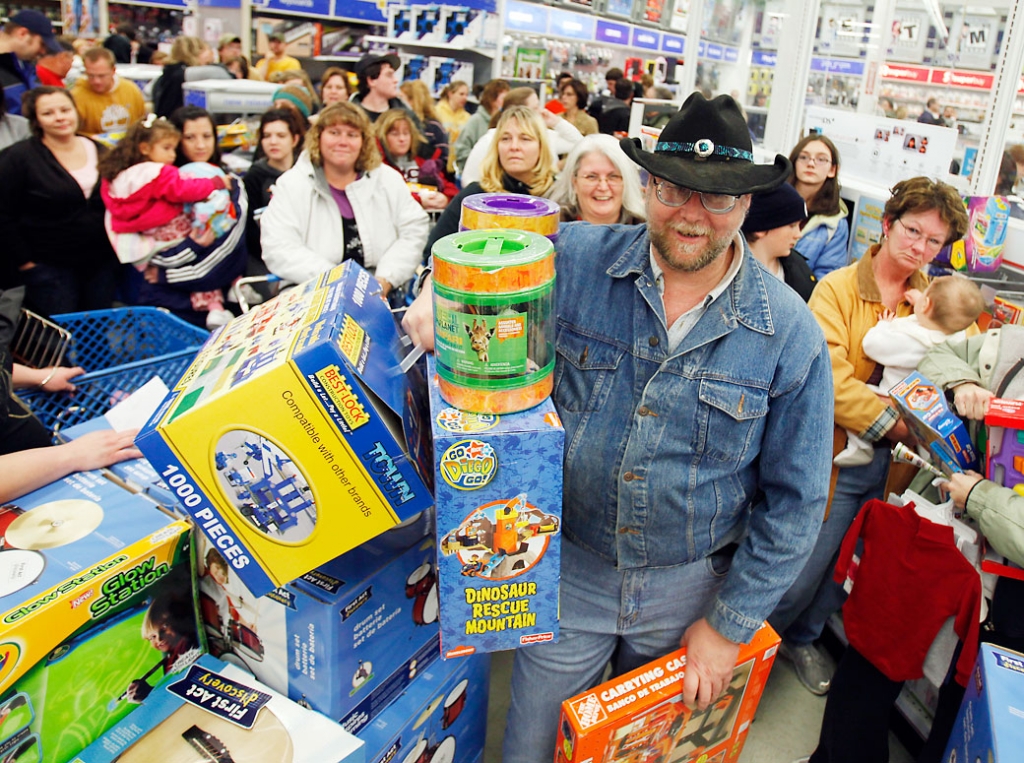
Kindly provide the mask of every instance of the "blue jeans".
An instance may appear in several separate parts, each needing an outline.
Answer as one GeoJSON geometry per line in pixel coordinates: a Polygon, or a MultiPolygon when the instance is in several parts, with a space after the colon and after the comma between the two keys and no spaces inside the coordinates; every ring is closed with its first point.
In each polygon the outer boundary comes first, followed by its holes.
{"type": "Polygon", "coordinates": [[[871,463],[861,466],[840,469],[828,517],[822,525],[815,546],[802,571],[769,617],[769,622],[788,644],[807,645],[819,638],[829,617],[840,609],[846,598],[843,588],[832,580],[833,570],[837,561],[839,548],[846,533],[862,506],[869,500],[882,497],[891,456],[889,448],[877,448],[871,463]]]}
{"type": "Polygon", "coordinates": [[[613,564],[576,546],[563,538],[562,563],[560,637],[558,643],[530,646],[517,651],[513,668],[510,706],[504,740],[503,763],[538,763],[553,759],[562,701],[599,684],[606,664],[613,658],[615,675],[629,671],[678,648],[683,633],[690,624],[701,618],[729,570],[730,556],[723,554],[672,567],[616,570],[613,564]]]}

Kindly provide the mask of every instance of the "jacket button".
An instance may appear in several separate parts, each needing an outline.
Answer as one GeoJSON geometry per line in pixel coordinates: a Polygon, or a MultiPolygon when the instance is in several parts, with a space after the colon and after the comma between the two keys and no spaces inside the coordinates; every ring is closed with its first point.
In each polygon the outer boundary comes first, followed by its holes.
{"type": "Polygon", "coordinates": [[[658,345],[659,343],[659,338],[656,336],[650,336],[648,342],[649,342],[649,346],[654,347],[658,345]]]}
{"type": "Polygon", "coordinates": [[[621,527],[618,531],[619,534],[628,534],[631,530],[627,527],[621,527]]]}
{"type": "Polygon", "coordinates": [[[654,415],[650,408],[645,405],[643,405],[638,408],[637,413],[641,416],[647,416],[654,415]]]}
{"type": "Polygon", "coordinates": [[[630,482],[637,478],[636,477],[632,472],[626,472],[623,476],[623,480],[626,482],[630,482]]]}

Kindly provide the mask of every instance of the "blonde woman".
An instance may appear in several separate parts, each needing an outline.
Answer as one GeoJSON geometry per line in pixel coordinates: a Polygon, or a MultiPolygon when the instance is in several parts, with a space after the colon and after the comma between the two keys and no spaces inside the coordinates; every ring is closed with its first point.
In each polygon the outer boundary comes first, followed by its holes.
{"type": "Polygon", "coordinates": [[[203,67],[203,78],[233,79],[232,75],[224,67],[214,66],[214,52],[208,44],[199,38],[183,35],[175,39],[172,45],[170,58],[164,67],[161,77],[154,82],[152,98],[155,113],[159,116],[168,117],[178,108],[184,105],[182,87],[186,79],[196,79],[196,77],[186,77],[186,69],[190,67],[203,67]]]}
{"type": "Polygon", "coordinates": [[[305,281],[350,258],[372,271],[387,293],[411,279],[418,264],[429,226],[427,215],[413,198],[401,174],[384,164],[370,122],[363,109],[347,101],[326,107],[305,136],[305,149],[293,167],[278,178],[272,198],[260,221],[263,258],[270,272],[293,284],[305,281]]]}
{"type": "Polygon", "coordinates": [[[433,154],[437,149],[441,150],[440,159],[443,167],[447,169],[450,142],[448,134],[442,124],[435,108],[434,101],[426,84],[420,80],[412,80],[403,83],[400,87],[401,96],[420,123],[420,129],[431,149],[428,153],[433,154]]]}
{"type": "MultiPolygon", "coordinates": [[[[447,131],[450,145],[454,145],[462,128],[470,118],[470,114],[465,108],[470,91],[469,84],[456,80],[445,86],[438,98],[436,110],[443,127],[447,131]]],[[[449,155],[448,172],[455,173],[454,153],[449,155]]]]}
{"type": "Polygon", "coordinates": [[[495,127],[495,137],[482,163],[480,181],[468,184],[447,206],[430,234],[423,256],[429,256],[433,243],[442,237],[458,231],[462,200],[470,195],[488,192],[507,192],[539,196],[547,195],[554,183],[555,165],[548,142],[548,131],[538,114],[527,106],[512,106],[502,111],[495,127]]]}

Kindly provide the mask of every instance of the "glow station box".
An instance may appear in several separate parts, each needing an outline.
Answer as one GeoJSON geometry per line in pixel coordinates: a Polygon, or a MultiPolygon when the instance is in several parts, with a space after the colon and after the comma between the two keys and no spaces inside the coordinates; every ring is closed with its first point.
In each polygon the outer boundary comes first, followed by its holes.
{"type": "Polygon", "coordinates": [[[261,305],[215,332],[138,436],[136,443],[206,536],[214,542],[244,586],[257,595],[264,595],[428,508],[434,501],[408,459],[401,417],[409,386],[399,363],[407,353],[376,279],[353,262],[348,262],[261,305]]]}
{"type": "Polygon", "coordinates": [[[200,655],[195,599],[191,582],[189,524],[171,519],[152,503],[117,486],[97,471],[76,473],[0,507],[0,606],[0,760],[67,761],[136,707],[136,703],[162,675],[180,670],[200,655]]]}
{"type": "Polygon", "coordinates": [[[890,397],[920,444],[929,450],[938,466],[948,473],[978,468],[978,455],[964,424],[947,406],[943,392],[921,374],[914,372],[893,387],[889,392],[890,397]]]}
{"type": "Polygon", "coordinates": [[[278,761],[290,763],[365,763],[364,744],[326,718],[295,703],[258,682],[235,666],[204,656],[185,673],[165,681],[148,697],[138,710],[81,753],[71,763],[138,763],[190,761],[278,761]]]}
{"type": "Polygon", "coordinates": [[[750,644],[742,645],[732,679],[720,698],[704,711],[692,710],[682,702],[682,689],[686,666],[685,648],[678,650],[563,702],[558,738],[554,757],[555,763],[584,763],[590,761],[610,763],[728,763],[738,760],[776,655],[780,638],[766,623],[754,636],[750,644]]]}
{"type": "Polygon", "coordinates": [[[436,662],[414,680],[400,697],[357,735],[366,745],[367,763],[435,763],[475,763],[482,755],[485,742],[488,704],[490,655],[478,655],[465,660],[436,662]]]}
{"type": "Polygon", "coordinates": [[[1024,707],[1024,654],[984,643],[980,647],[977,662],[953,728],[943,760],[967,763],[1014,763],[1024,748],[1024,725],[1021,721],[1021,714],[1024,707]]]}
{"type": "Polygon", "coordinates": [[[339,722],[353,733],[377,715],[405,689],[411,679],[439,656],[434,537],[423,537],[423,523],[409,527],[417,535],[411,546],[399,530],[390,531],[263,597],[255,597],[241,585],[218,550],[203,538],[196,544],[199,599],[209,650],[214,656],[247,669],[266,685],[339,722]]]}
{"type": "Polygon", "coordinates": [[[432,355],[427,365],[432,433],[441,618],[441,649],[444,659],[508,649],[557,640],[564,429],[550,399],[527,411],[511,414],[471,414],[452,407],[440,396],[432,355]]]}

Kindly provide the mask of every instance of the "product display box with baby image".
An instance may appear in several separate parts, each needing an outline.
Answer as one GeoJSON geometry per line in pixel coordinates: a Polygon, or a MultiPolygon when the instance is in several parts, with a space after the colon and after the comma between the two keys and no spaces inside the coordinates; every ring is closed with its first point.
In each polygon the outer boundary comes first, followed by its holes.
{"type": "Polygon", "coordinates": [[[0,507],[0,618],[0,760],[22,763],[65,762],[133,710],[162,676],[182,669],[201,654],[190,566],[191,532],[186,521],[173,520],[148,501],[111,482],[99,472],[89,471],[69,476],[0,507]]]}
{"type": "Polygon", "coordinates": [[[942,761],[949,763],[1011,763],[1020,760],[1024,746],[1024,723],[1020,720],[1024,706],[1024,654],[990,644],[982,644],[942,761]]]}
{"type": "Polygon", "coordinates": [[[397,699],[374,721],[356,735],[366,743],[366,763],[474,763],[479,760],[485,743],[488,709],[490,655],[477,655],[464,660],[436,662],[419,675],[397,699]]]}
{"type": "Polygon", "coordinates": [[[438,657],[438,609],[434,542],[424,516],[409,525],[392,530],[262,597],[256,597],[243,586],[218,548],[202,537],[197,542],[197,569],[200,607],[210,652],[221,659],[249,670],[261,682],[341,723],[353,733],[369,722],[403,691],[414,676],[438,657]]]}
{"type": "Polygon", "coordinates": [[[249,590],[264,595],[431,506],[433,500],[408,459],[401,416],[409,393],[407,379],[399,364],[408,352],[375,278],[353,262],[348,262],[259,306],[215,332],[138,437],[136,443],[249,590]]]}
{"type": "Polygon", "coordinates": [[[605,763],[730,763],[738,760],[776,655],[780,638],[766,623],[754,636],[750,643],[741,646],[733,677],[721,696],[704,711],[690,709],[681,701],[686,664],[685,649],[678,650],[563,702],[554,763],[583,763],[590,761],[605,763]]]}
{"type": "Polygon", "coordinates": [[[279,763],[365,763],[364,744],[326,718],[287,699],[236,667],[206,655],[184,672],[161,683],[133,715],[116,726],[77,756],[72,763],[191,763],[195,761],[263,761],[279,763]]]}
{"type": "Polygon", "coordinates": [[[919,373],[913,372],[890,390],[889,395],[904,420],[921,446],[928,450],[934,463],[948,474],[968,469],[976,470],[978,466],[978,454],[964,424],[950,409],[941,390],[919,373]]]}
{"type": "Polygon", "coordinates": [[[433,441],[431,468],[435,485],[442,656],[446,658],[523,647],[557,640],[562,506],[562,468],[564,431],[550,399],[527,411],[510,414],[473,414],[452,407],[441,397],[432,356],[427,365],[431,421],[433,441]]]}

